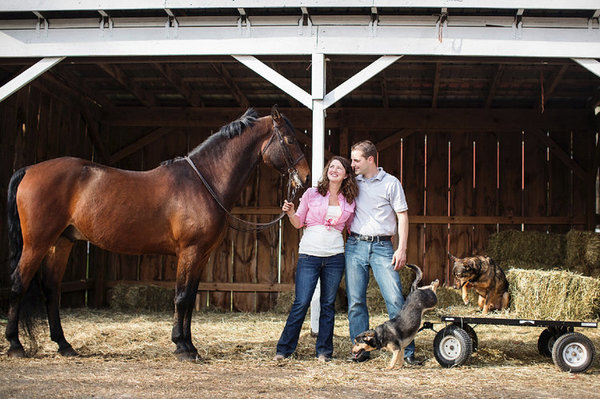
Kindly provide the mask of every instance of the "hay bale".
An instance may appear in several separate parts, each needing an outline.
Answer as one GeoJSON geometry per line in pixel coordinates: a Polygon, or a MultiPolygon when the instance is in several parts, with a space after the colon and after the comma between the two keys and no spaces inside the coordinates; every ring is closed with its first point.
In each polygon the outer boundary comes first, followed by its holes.
{"type": "Polygon", "coordinates": [[[571,230],[566,234],[566,263],[570,269],[589,276],[600,276],[600,234],[594,232],[571,230]]]}
{"type": "Polygon", "coordinates": [[[600,279],[582,276],[573,272],[557,270],[550,271],[536,270],[511,269],[506,273],[510,284],[511,300],[511,310],[519,317],[538,319],[563,320],[594,320],[600,318],[600,279]]]}
{"type": "Polygon", "coordinates": [[[491,235],[488,243],[487,254],[505,269],[511,267],[526,269],[551,269],[564,264],[564,259],[566,240],[564,235],[551,233],[545,233],[534,231],[520,231],[511,230],[504,231],[491,235]]]}
{"type": "Polygon", "coordinates": [[[108,295],[110,307],[117,310],[135,310],[142,309],[154,311],[173,311],[174,307],[174,297],[175,291],[171,288],[166,288],[155,285],[140,285],[118,284],[109,291],[108,295]]]}

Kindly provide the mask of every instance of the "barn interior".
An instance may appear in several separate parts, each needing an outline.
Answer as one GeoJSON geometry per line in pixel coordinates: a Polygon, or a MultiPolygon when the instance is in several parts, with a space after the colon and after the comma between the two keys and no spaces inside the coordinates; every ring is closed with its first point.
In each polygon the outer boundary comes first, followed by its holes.
{"type": "MultiPolygon", "coordinates": [[[[453,284],[446,255],[485,254],[490,235],[507,230],[565,233],[571,230],[594,231],[598,224],[598,197],[600,77],[577,58],[561,56],[468,56],[414,52],[399,55],[397,60],[325,109],[323,150],[326,159],[333,154],[348,156],[351,143],[368,138],[378,146],[380,166],[401,180],[408,198],[410,225],[408,261],[423,266],[426,280],[438,278],[447,285],[453,284]]],[[[5,194],[12,172],[22,167],[60,156],[75,156],[123,169],[148,170],[164,161],[187,153],[250,107],[265,116],[274,104],[292,121],[309,160],[313,155],[313,112],[300,101],[229,54],[159,55],[123,55],[116,49],[114,54],[67,55],[0,102],[0,186],[5,194]]],[[[428,28],[434,40],[443,44],[445,29],[476,26],[504,29],[517,37],[528,29],[564,29],[583,33],[597,50],[600,42],[599,11],[593,8],[537,9],[492,8],[332,6],[164,8],[133,9],[116,7],[99,10],[78,8],[25,9],[25,7],[0,6],[0,34],[16,38],[22,32],[43,42],[44,35],[93,34],[109,38],[122,30],[154,30],[174,39],[185,36],[186,26],[236,29],[243,38],[255,29],[285,24],[301,33],[320,26],[357,25],[375,37],[388,26],[411,25],[428,28]]],[[[284,221],[269,230],[246,233],[230,230],[204,269],[197,305],[250,312],[272,309],[279,293],[292,289],[300,233],[284,221]]],[[[119,255],[80,241],[73,250],[63,284],[63,306],[107,306],[110,290],[121,284],[173,287],[176,263],[173,257],[161,255],[119,255]]],[[[265,165],[258,166],[233,211],[247,220],[265,222],[279,215],[287,179],[265,165]]],[[[345,53],[324,54],[325,91],[336,89],[380,59],[381,54],[349,50],[345,53]]],[[[269,54],[268,48],[254,57],[306,92],[313,90],[312,54],[269,54]]],[[[50,56],[24,55],[6,48],[0,52],[0,88],[50,56]]],[[[6,304],[10,283],[6,266],[0,276],[1,303],[6,304]]],[[[0,259],[8,259],[6,225],[0,226],[0,259]]],[[[591,61],[600,57],[599,51],[590,54],[591,61]]],[[[6,213],[6,203],[1,201],[0,212],[6,213]]]]}

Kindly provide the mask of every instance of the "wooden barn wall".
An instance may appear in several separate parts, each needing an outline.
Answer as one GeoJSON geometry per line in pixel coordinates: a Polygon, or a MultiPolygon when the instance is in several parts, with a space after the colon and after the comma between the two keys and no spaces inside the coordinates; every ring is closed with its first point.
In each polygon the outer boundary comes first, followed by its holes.
{"type": "MultiPolygon", "coordinates": [[[[536,134],[523,131],[474,132],[446,131],[417,131],[406,135],[396,145],[385,148],[379,154],[379,165],[402,181],[409,207],[410,228],[408,246],[408,262],[423,265],[425,282],[438,278],[447,284],[452,282],[447,257],[448,252],[460,257],[475,254],[485,254],[489,236],[495,232],[512,229],[516,230],[564,233],[571,229],[585,229],[586,213],[587,181],[575,174],[536,134]],[[451,217],[454,222],[419,223],[423,217],[451,217]],[[563,217],[575,222],[558,221],[554,224],[542,224],[546,217],[563,217]],[[532,224],[511,222],[514,217],[530,218],[532,224]],[[460,217],[468,217],[474,223],[465,223],[460,217]],[[500,224],[509,220],[511,224],[500,224]]],[[[559,131],[543,132],[578,165],[588,172],[592,168],[596,135],[589,131],[559,131]]],[[[352,142],[369,137],[375,142],[384,143],[385,134],[374,135],[366,131],[353,133],[352,142]]]]}
{"type": "MultiPolygon", "coordinates": [[[[2,192],[0,204],[0,214],[6,215],[6,198],[8,183],[14,171],[28,165],[59,156],[74,156],[91,159],[93,154],[91,142],[88,136],[88,126],[76,104],[67,96],[53,96],[33,85],[29,85],[0,103],[0,185],[2,192]]],[[[63,281],[74,282],[82,281],[89,277],[89,271],[87,267],[87,244],[79,241],[74,247],[63,281]]],[[[9,275],[6,221],[0,225],[0,257],[2,264],[0,276],[0,287],[6,291],[9,287],[9,275]]],[[[84,290],[64,293],[62,300],[62,306],[83,306],[87,298],[84,290]]],[[[7,295],[0,295],[1,301],[5,301],[7,295]]]]}
{"type": "MultiPolygon", "coordinates": [[[[389,172],[400,178],[405,188],[411,221],[407,261],[424,266],[425,280],[437,278],[449,283],[447,251],[459,256],[485,252],[490,234],[507,228],[565,233],[571,228],[584,229],[589,216],[590,181],[573,172],[573,164],[588,172],[592,169],[596,133],[586,129],[570,130],[563,127],[542,132],[514,129],[510,124],[487,130],[439,129],[431,126],[403,131],[393,129],[381,114],[373,115],[384,127],[374,131],[369,129],[370,121],[355,122],[350,115],[332,111],[329,120],[337,124],[326,133],[326,150],[348,156],[350,144],[368,137],[380,147],[379,163],[389,172]],[[505,222],[518,217],[536,218],[545,217],[564,217],[578,222],[516,224],[505,222]],[[435,221],[436,217],[451,217],[453,222],[435,221]]],[[[84,115],[90,115],[69,97],[50,93],[31,85],[0,103],[1,179],[4,199],[11,173],[20,167],[59,156],[70,155],[90,159],[99,158],[91,144],[94,133],[103,142],[110,157],[105,163],[132,170],[143,170],[155,167],[162,161],[186,154],[210,135],[210,129],[167,124],[175,116],[156,114],[156,120],[148,126],[120,126],[97,119],[89,126],[84,115]]],[[[229,229],[223,242],[211,255],[202,277],[204,282],[244,284],[293,284],[300,231],[294,229],[285,218],[281,224],[263,231],[246,233],[229,229]]],[[[62,306],[107,305],[106,288],[119,282],[159,283],[171,287],[176,275],[176,263],[174,257],[157,255],[130,256],[110,253],[91,246],[78,242],[71,256],[64,281],[76,285],[88,280],[87,288],[63,293],[62,306]]],[[[252,175],[236,206],[244,208],[272,209],[271,213],[253,213],[237,215],[247,220],[265,222],[275,217],[284,195],[285,180],[272,170],[262,164],[252,175]]],[[[204,290],[198,295],[197,305],[244,311],[269,310],[275,303],[277,292],[243,292],[204,290]]],[[[8,258],[6,246],[6,225],[0,227],[3,262],[8,258]]],[[[3,267],[0,277],[0,287],[6,292],[9,285],[7,267],[3,267]]],[[[298,127],[308,124],[296,122],[299,118],[290,117],[298,127]]],[[[5,213],[5,201],[0,201],[0,212],[5,213]]]]}

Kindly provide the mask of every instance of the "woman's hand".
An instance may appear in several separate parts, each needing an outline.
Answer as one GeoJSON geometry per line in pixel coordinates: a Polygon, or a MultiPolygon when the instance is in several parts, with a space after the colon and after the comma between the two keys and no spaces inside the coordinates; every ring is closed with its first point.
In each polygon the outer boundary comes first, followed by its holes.
{"type": "Polygon", "coordinates": [[[293,203],[286,200],[284,200],[284,203],[282,207],[282,211],[286,213],[288,216],[292,216],[295,212],[295,208],[293,203]]]}

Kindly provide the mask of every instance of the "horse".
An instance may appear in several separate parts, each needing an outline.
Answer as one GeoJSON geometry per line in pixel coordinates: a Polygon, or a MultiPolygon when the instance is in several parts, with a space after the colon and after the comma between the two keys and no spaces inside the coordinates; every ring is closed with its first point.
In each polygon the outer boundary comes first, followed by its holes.
{"type": "Polygon", "coordinates": [[[132,171],[113,168],[82,159],[70,157],[52,159],[20,169],[13,174],[8,187],[8,211],[11,287],[6,338],[10,344],[8,355],[12,357],[26,357],[19,336],[19,319],[32,320],[31,314],[25,314],[24,300],[34,296],[28,295],[38,289],[38,304],[45,300],[51,340],[58,344],[58,354],[65,356],[79,355],[65,338],[60,320],[59,305],[61,282],[74,241],[85,240],[103,249],[126,254],[168,254],[177,258],[172,339],[176,346],[174,353],[181,360],[195,360],[198,354],[191,337],[192,313],[202,268],[211,252],[221,243],[225,235],[230,211],[260,160],[283,174],[288,173],[293,189],[300,189],[309,182],[310,168],[296,138],[293,125],[274,105],[269,116],[260,117],[251,109],[238,119],[223,127],[184,157],[164,162],[154,169],[146,171],[132,171]]]}

